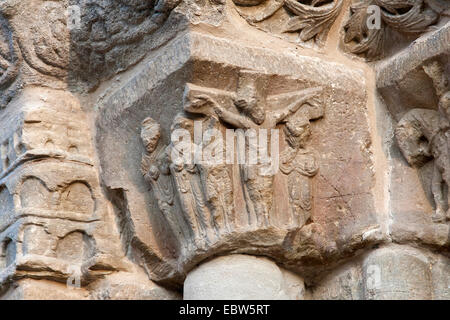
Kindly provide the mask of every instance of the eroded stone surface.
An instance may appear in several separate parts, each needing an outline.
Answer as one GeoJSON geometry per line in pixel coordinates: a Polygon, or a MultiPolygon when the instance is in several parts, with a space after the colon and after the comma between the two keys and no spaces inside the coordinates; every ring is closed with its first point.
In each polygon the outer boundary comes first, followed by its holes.
{"type": "Polygon", "coordinates": [[[201,265],[197,268],[190,272],[184,284],[184,300],[220,300],[232,298],[234,300],[269,300],[273,299],[294,300],[303,300],[305,290],[303,280],[299,277],[279,267],[269,259],[244,255],[231,255],[214,259],[201,265]]]}

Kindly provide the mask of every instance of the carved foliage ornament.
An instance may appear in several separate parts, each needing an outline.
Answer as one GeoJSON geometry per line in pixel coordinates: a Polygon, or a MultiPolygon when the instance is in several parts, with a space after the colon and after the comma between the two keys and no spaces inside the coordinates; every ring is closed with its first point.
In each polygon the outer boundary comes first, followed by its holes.
{"type": "Polygon", "coordinates": [[[76,75],[82,77],[85,81],[90,82],[90,86],[96,86],[99,79],[109,77],[118,72],[139,61],[148,51],[139,46],[145,44],[143,40],[157,31],[166,21],[172,10],[178,6],[181,0],[161,0],[157,1],[141,0],[128,1],[122,0],[112,0],[100,1],[92,0],[84,1],[78,0],[74,2],[81,7],[81,19],[79,28],[74,28],[70,31],[73,38],[74,50],[78,64],[75,69],[80,73],[76,75]],[[129,57],[124,60],[124,56],[129,57]]]}
{"type": "Polygon", "coordinates": [[[368,60],[374,60],[379,58],[383,55],[385,47],[387,28],[406,34],[419,34],[428,31],[430,27],[439,21],[441,14],[448,14],[450,9],[450,1],[442,0],[359,0],[350,7],[350,16],[349,20],[345,26],[345,36],[344,41],[348,50],[352,53],[365,56],[368,60]],[[376,17],[379,11],[379,19],[376,17]],[[379,21],[379,25],[375,24],[379,21]]]}
{"type": "MultiPolygon", "coordinates": [[[[269,0],[265,1],[255,0],[233,0],[237,7],[238,12],[252,25],[265,28],[261,23],[275,15],[280,15],[282,20],[280,30],[281,33],[286,33],[299,32],[299,37],[301,41],[305,42],[312,39],[322,44],[331,26],[334,22],[342,9],[343,0],[269,0]]],[[[281,23],[274,19],[273,25],[277,28],[277,25],[281,23]]],[[[275,28],[267,26],[268,31],[275,28]]]]}
{"type": "Polygon", "coordinates": [[[81,79],[88,83],[88,87],[95,87],[100,80],[109,77],[139,61],[147,51],[137,48],[144,38],[158,30],[167,19],[171,11],[178,5],[181,0],[168,0],[152,1],[146,0],[124,1],[100,1],[86,0],[62,1],[28,0],[22,1],[6,0],[0,2],[0,87],[1,93],[0,108],[5,107],[14,95],[17,89],[28,84],[62,88],[67,86],[68,78],[81,79]],[[22,58],[25,63],[21,64],[22,58]]]}
{"type": "Polygon", "coordinates": [[[0,14],[0,87],[0,109],[6,106],[15,94],[18,87],[18,77],[20,61],[19,58],[17,44],[14,40],[12,35],[12,31],[8,21],[0,14]]]}

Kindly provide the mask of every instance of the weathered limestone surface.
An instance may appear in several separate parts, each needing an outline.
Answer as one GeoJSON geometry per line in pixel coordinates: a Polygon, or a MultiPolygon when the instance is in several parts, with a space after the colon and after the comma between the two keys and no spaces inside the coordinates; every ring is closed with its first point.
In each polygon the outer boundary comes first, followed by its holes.
{"type": "Polygon", "coordinates": [[[305,288],[303,280],[296,275],[279,267],[273,262],[265,258],[238,254],[220,257],[207,262],[194,269],[188,276],[184,283],[184,290],[183,292],[185,300],[220,300],[232,298],[234,300],[269,300],[273,299],[284,300],[304,300],[305,288]]]}
{"type": "Polygon", "coordinates": [[[341,266],[322,279],[312,288],[312,299],[352,300],[368,299],[373,300],[389,300],[393,299],[406,300],[410,299],[427,300],[432,299],[441,300],[448,299],[448,274],[445,270],[448,266],[448,259],[425,250],[402,245],[388,245],[363,255],[352,261],[341,266]]]}
{"type": "Polygon", "coordinates": [[[86,1],[6,0],[0,3],[0,293],[2,299],[307,299],[450,299],[450,191],[450,3],[446,0],[358,0],[352,1],[260,0],[197,1],[185,0],[86,1]],[[237,160],[244,155],[249,156],[257,149],[255,162],[237,160]],[[210,162],[223,153],[225,162],[210,162]]]}
{"type": "Polygon", "coordinates": [[[419,39],[406,50],[377,65],[377,85],[393,119],[395,139],[387,144],[391,155],[390,199],[392,214],[392,238],[398,242],[414,242],[425,245],[448,248],[449,244],[449,225],[445,222],[448,215],[448,171],[450,161],[448,149],[449,138],[448,127],[449,119],[445,112],[448,107],[448,94],[450,90],[448,69],[450,53],[450,26],[448,22],[442,28],[419,39]]]}

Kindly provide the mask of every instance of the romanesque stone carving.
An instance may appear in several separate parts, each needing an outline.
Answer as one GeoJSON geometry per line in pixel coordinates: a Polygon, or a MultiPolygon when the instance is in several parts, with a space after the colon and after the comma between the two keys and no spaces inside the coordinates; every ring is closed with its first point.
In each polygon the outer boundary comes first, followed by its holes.
{"type": "Polygon", "coordinates": [[[403,0],[359,0],[354,2],[350,9],[350,17],[344,28],[345,32],[344,42],[347,49],[352,53],[365,56],[369,60],[373,60],[381,58],[385,52],[386,46],[392,44],[387,40],[389,29],[397,31],[410,37],[415,37],[428,30],[439,21],[441,14],[447,14],[450,8],[450,4],[446,1],[432,0],[419,0],[415,1],[403,0]]]}
{"type": "Polygon", "coordinates": [[[322,117],[324,111],[319,101],[312,100],[312,103],[296,114],[290,116],[284,129],[285,136],[288,146],[281,156],[281,171],[288,176],[288,186],[290,203],[293,213],[294,219],[298,220],[298,224],[302,226],[310,219],[312,206],[311,200],[312,196],[311,183],[310,178],[317,174],[319,168],[317,160],[317,155],[307,144],[311,134],[310,127],[310,121],[322,117]]]}
{"type": "MultiPolygon", "coordinates": [[[[305,104],[319,93],[322,88],[317,88],[306,90],[298,94],[297,100],[282,109],[274,111],[268,111],[259,93],[255,82],[256,74],[252,72],[243,71],[240,75],[237,93],[233,100],[238,113],[231,112],[229,108],[222,106],[206,95],[196,96],[202,102],[197,101],[192,105],[187,106],[186,110],[192,112],[199,113],[198,107],[204,107],[204,103],[209,103],[220,120],[237,129],[259,129],[272,130],[271,135],[277,132],[273,131],[279,123],[284,122],[295,113],[305,104]]],[[[258,164],[254,165],[247,163],[240,168],[245,187],[248,202],[253,204],[256,220],[258,225],[269,225],[270,213],[272,209],[273,195],[273,184],[274,174],[269,166],[259,159],[258,164]]],[[[279,97],[270,97],[267,99],[278,102],[283,99],[279,97]]]]}
{"type": "MultiPolygon", "coordinates": [[[[229,234],[252,232],[283,225],[274,214],[274,198],[290,203],[288,212],[277,212],[288,222],[287,229],[299,228],[307,223],[311,210],[312,193],[309,179],[318,172],[317,156],[306,146],[310,133],[309,128],[310,121],[323,117],[323,106],[319,98],[323,88],[318,87],[266,97],[259,88],[257,72],[241,70],[237,88],[235,93],[190,84],[186,86],[184,98],[185,114],[178,114],[171,125],[172,141],[166,146],[159,145],[160,135],[160,125],[150,117],[142,122],[141,136],[145,149],[142,160],[142,173],[151,186],[159,207],[178,242],[181,252],[178,258],[184,265],[202,255],[207,256],[222,246],[229,234]],[[281,173],[273,162],[263,162],[264,151],[271,156],[278,157],[278,151],[273,147],[279,143],[277,127],[284,126],[285,138],[288,145],[282,156],[281,173]],[[285,198],[274,189],[276,175],[287,175],[285,188],[289,191],[285,198]],[[225,133],[227,127],[242,131],[242,135],[231,133],[233,144],[236,138],[238,145],[230,151],[229,139],[226,143],[219,141],[231,132],[225,133]],[[256,135],[265,132],[267,140],[259,137],[259,146],[252,145],[252,129],[256,135]],[[258,148],[259,152],[255,162],[251,162],[252,148],[258,148]],[[245,200],[245,206],[239,209],[234,206],[238,198],[245,200]],[[197,161],[197,148],[203,149],[203,156],[197,161]],[[204,135],[200,141],[196,141],[198,134],[204,135]],[[239,145],[240,138],[246,144],[239,145]],[[219,157],[211,160],[208,156],[219,157]],[[232,160],[227,163],[225,157],[232,160]],[[182,144],[178,139],[182,136],[182,144]]],[[[228,250],[234,246],[230,243],[228,250]]]]}
{"type": "Polygon", "coordinates": [[[0,122],[9,124],[0,128],[1,145],[0,196],[0,257],[0,289],[7,287],[11,281],[24,278],[46,279],[51,278],[63,282],[74,278],[86,283],[117,270],[122,264],[116,262],[118,245],[113,242],[107,243],[105,237],[112,227],[108,221],[108,213],[100,193],[96,172],[93,168],[92,145],[86,135],[89,131],[83,114],[77,101],[68,92],[28,87],[11,107],[14,111],[1,115],[0,122]]]}
{"type": "Polygon", "coordinates": [[[312,39],[319,44],[323,44],[330,28],[339,14],[342,8],[343,0],[326,1],[322,0],[307,1],[301,0],[281,0],[259,1],[244,1],[236,0],[235,3],[240,14],[251,24],[270,32],[275,32],[280,34],[287,33],[299,33],[299,38],[303,43],[312,39]]]}
{"type": "Polygon", "coordinates": [[[115,0],[3,0],[0,9],[0,297],[111,299],[134,298],[180,298],[184,281],[184,297],[215,296],[216,291],[230,295],[240,288],[250,288],[257,298],[327,299],[448,298],[449,261],[446,256],[450,247],[449,170],[449,0],[205,0],[115,0]],[[368,64],[339,50],[343,48],[371,60],[390,56],[380,63],[368,64]],[[366,22],[372,22],[373,5],[380,9],[380,28],[371,29],[366,22]],[[350,16],[342,34],[344,43],[338,43],[339,23],[350,9],[350,16]],[[233,270],[229,278],[217,279],[224,270],[233,270]],[[79,284],[79,291],[66,288],[79,284]]]}
{"type": "Polygon", "coordinates": [[[149,37],[163,26],[173,9],[179,5],[180,0],[165,0],[152,2],[147,0],[129,1],[96,1],[90,0],[88,1],[76,1],[72,4],[79,6],[81,15],[80,24],[71,29],[73,54],[72,68],[73,76],[81,79],[86,82],[89,88],[95,87],[101,79],[108,78],[116,73],[125,69],[142,59],[151,46],[157,46],[175,34],[169,28],[161,39],[154,39],[149,37]],[[122,58],[128,56],[127,60],[122,58]]]}
{"type": "Polygon", "coordinates": [[[17,43],[14,41],[11,28],[7,20],[2,16],[0,17],[1,29],[0,48],[1,58],[0,65],[1,71],[0,84],[1,92],[0,109],[4,108],[10,101],[16,93],[19,86],[18,76],[19,70],[20,60],[19,60],[17,43]]]}
{"type": "Polygon", "coordinates": [[[300,35],[300,40],[305,41],[312,39],[311,38],[316,37],[316,41],[320,42],[324,42],[327,33],[341,11],[343,1],[338,0],[330,2],[321,0],[317,1],[312,1],[310,5],[304,4],[300,1],[286,0],[285,4],[287,9],[295,15],[288,22],[288,26],[286,31],[292,32],[301,30],[300,35]]]}
{"type": "MultiPolygon", "coordinates": [[[[0,3],[2,26],[2,65],[3,75],[1,79],[3,107],[8,103],[19,88],[28,84],[59,88],[65,88],[70,84],[82,80],[87,90],[96,87],[101,79],[109,78],[115,74],[126,69],[143,58],[149,47],[161,45],[157,42],[149,44],[143,41],[163,26],[171,12],[181,2],[169,0],[155,3],[143,0],[130,3],[123,1],[48,1],[44,0],[20,2],[10,0],[0,3]],[[123,61],[116,58],[125,56],[129,57],[123,61]]],[[[175,33],[172,31],[167,33],[165,38],[157,41],[166,41],[175,33]]]]}
{"type": "Polygon", "coordinates": [[[2,2],[1,7],[2,12],[11,26],[11,32],[10,36],[19,49],[15,54],[19,60],[26,62],[19,70],[23,81],[28,84],[43,84],[44,82],[49,86],[61,86],[60,80],[64,80],[67,76],[67,71],[69,64],[70,36],[66,21],[66,10],[67,6],[64,2],[46,1],[25,1],[21,2],[11,1],[6,1],[2,2]]]}
{"type": "MultiPolygon", "coordinates": [[[[236,223],[232,184],[229,169],[225,163],[217,163],[211,164],[205,163],[198,166],[200,175],[206,200],[209,205],[211,211],[212,225],[218,236],[222,233],[232,231],[236,223]]],[[[205,122],[206,128],[206,132],[211,132],[216,129],[218,133],[220,129],[220,122],[215,117],[211,117],[205,122]]],[[[205,139],[209,144],[205,145],[206,148],[214,143],[212,135],[209,137],[205,137],[205,139]]]]}
{"type": "Polygon", "coordinates": [[[436,207],[433,217],[433,221],[438,222],[443,222],[446,218],[450,220],[450,196],[449,192],[450,180],[450,96],[449,85],[449,81],[445,73],[444,67],[436,61],[434,61],[424,66],[424,70],[433,80],[439,100],[438,110],[420,109],[413,109],[406,113],[399,122],[395,132],[399,147],[409,164],[419,167],[431,159],[434,159],[434,168],[431,188],[436,207]]]}

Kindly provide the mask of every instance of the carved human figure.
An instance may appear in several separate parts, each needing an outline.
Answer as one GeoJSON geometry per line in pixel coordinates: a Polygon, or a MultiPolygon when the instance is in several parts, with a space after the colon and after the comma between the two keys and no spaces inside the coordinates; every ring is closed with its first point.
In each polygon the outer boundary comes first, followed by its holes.
{"type": "Polygon", "coordinates": [[[309,219],[311,215],[312,203],[311,182],[311,178],[317,174],[319,168],[315,152],[306,146],[311,135],[310,120],[317,119],[323,116],[323,110],[318,103],[310,108],[304,108],[288,119],[284,128],[285,139],[288,145],[281,155],[280,169],[284,174],[288,175],[288,188],[290,204],[293,214],[294,223],[299,227],[303,226],[309,219]]]}
{"type": "MultiPolygon", "coordinates": [[[[211,224],[211,216],[205,200],[199,172],[197,165],[193,160],[193,154],[188,158],[179,157],[176,159],[171,155],[175,154],[182,155],[186,152],[194,152],[193,148],[183,149],[182,144],[174,143],[173,140],[169,146],[171,160],[170,169],[175,181],[181,205],[181,208],[189,225],[193,232],[195,237],[194,241],[199,241],[198,245],[204,241],[209,242],[214,236],[211,224]],[[191,161],[184,161],[189,158],[191,161]]],[[[193,138],[193,121],[179,114],[174,119],[171,129],[172,133],[176,130],[184,130],[188,134],[184,138],[193,138]]],[[[193,142],[191,139],[187,145],[193,146],[193,142]]]]}
{"type": "Polygon", "coordinates": [[[156,121],[151,118],[146,118],[142,123],[141,134],[141,138],[144,144],[145,150],[142,156],[141,171],[145,179],[151,186],[160,209],[177,239],[180,244],[188,245],[190,237],[189,233],[186,229],[182,228],[183,224],[180,218],[176,214],[174,210],[174,197],[175,195],[169,167],[169,159],[170,155],[167,147],[159,144],[160,136],[160,126],[156,121]]]}
{"type": "MultiPolygon", "coordinates": [[[[436,194],[438,194],[438,201],[442,204],[438,207],[443,210],[445,205],[444,184],[447,186],[447,207],[446,218],[450,221],[450,90],[441,97],[439,104],[439,110],[441,114],[439,126],[439,131],[436,137],[431,142],[431,147],[433,155],[435,159],[435,170],[433,186],[436,190],[436,194]]],[[[438,220],[440,218],[438,212],[438,220]]]]}
{"type": "MultiPolygon", "coordinates": [[[[213,224],[217,230],[217,232],[224,230],[231,231],[235,216],[232,183],[228,167],[225,161],[220,162],[202,161],[202,164],[197,164],[199,170],[204,191],[205,191],[206,199],[212,212],[213,224]]],[[[212,142],[212,137],[208,137],[208,133],[212,130],[216,130],[216,132],[220,132],[219,121],[214,117],[209,117],[206,122],[206,129],[204,133],[203,143],[207,142],[210,146],[212,142]]],[[[222,143],[222,150],[218,150],[224,152],[224,147],[222,143]]],[[[204,150],[209,145],[203,145],[204,150]]]]}
{"type": "MultiPolygon", "coordinates": [[[[264,129],[268,130],[268,141],[270,141],[270,130],[275,129],[278,124],[285,122],[287,117],[297,112],[301,106],[321,92],[322,88],[319,87],[305,90],[301,92],[295,102],[291,103],[287,107],[277,110],[266,110],[262,100],[257,89],[256,83],[257,73],[250,71],[241,71],[239,79],[237,94],[233,100],[235,106],[240,113],[236,113],[216,102],[209,94],[200,94],[195,97],[195,103],[189,106],[189,112],[206,113],[204,106],[209,105],[213,109],[216,116],[224,122],[238,129],[264,129]]],[[[257,223],[260,226],[269,224],[269,216],[272,209],[273,193],[274,172],[270,173],[267,169],[268,164],[260,160],[255,166],[248,163],[241,165],[241,175],[244,181],[245,186],[244,191],[252,204],[256,215],[257,223]]],[[[245,143],[248,149],[249,144],[245,143]]]]}

